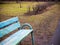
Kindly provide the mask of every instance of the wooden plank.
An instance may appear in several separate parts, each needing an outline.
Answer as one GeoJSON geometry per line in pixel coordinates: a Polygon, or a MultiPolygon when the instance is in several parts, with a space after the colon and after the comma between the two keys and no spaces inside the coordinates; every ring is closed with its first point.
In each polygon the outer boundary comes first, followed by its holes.
{"type": "Polygon", "coordinates": [[[15,45],[19,42],[29,34],[34,30],[30,30],[22,29],[24,30],[20,30],[9,37],[0,43],[2,45],[15,45]]]}
{"type": "Polygon", "coordinates": [[[13,18],[0,22],[0,28],[4,27],[5,26],[15,22],[18,21],[18,17],[15,17],[13,18]]]}
{"type": "Polygon", "coordinates": [[[5,28],[0,30],[0,37],[2,37],[7,34],[11,32],[19,27],[20,27],[20,23],[18,22],[16,23],[15,23],[5,28]]]}

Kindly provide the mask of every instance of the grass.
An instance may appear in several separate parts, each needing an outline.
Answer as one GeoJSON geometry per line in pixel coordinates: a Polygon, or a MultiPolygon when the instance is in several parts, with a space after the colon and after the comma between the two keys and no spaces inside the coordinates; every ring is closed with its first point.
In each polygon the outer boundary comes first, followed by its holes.
{"type": "Polygon", "coordinates": [[[20,3],[16,4],[18,3],[14,3],[10,4],[12,3],[6,4],[0,4],[0,8],[1,8],[0,14],[9,15],[19,15],[17,14],[21,15],[27,12],[28,11],[27,7],[28,9],[28,6],[30,6],[30,10],[32,10],[32,7],[29,5],[31,5],[31,1],[30,3],[26,2],[27,3],[23,2],[25,3],[22,2],[21,4],[22,8],[20,8],[20,3]]]}
{"type": "Polygon", "coordinates": [[[21,14],[25,13],[26,11],[27,13],[27,8],[23,7],[25,8],[20,8],[20,6],[19,8],[20,4],[1,4],[1,8],[2,8],[0,12],[1,13],[3,13],[5,15],[18,15],[18,13],[21,14]]]}
{"type": "Polygon", "coordinates": [[[56,14],[58,9],[57,6],[58,5],[55,5],[50,8],[52,9],[47,9],[49,10],[41,14],[33,15],[29,17],[27,17],[31,23],[32,22],[35,20],[40,21],[41,21],[49,17],[54,16],[55,12],[56,14]]]}
{"type": "MultiPolygon", "coordinates": [[[[47,8],[47,12],[46,10],[44,13],[30,16],[24,16],[23,14],[29,10],[27,9],[30,5],[30,9],[32,12],[32,6],[37,4],[37,2],[22,2],[21,6],[22,4],[22,8],[20,8],[20,3],[18,3],[18,4],[14,2],[15,3],[4,4],[0,4],[0,10],[1,8],[0,14],[8,16],[18,16],[20,20],[18,20],[22,23],[26,23],[26,22],[31,24],[32,25],[35,32],[34,31],[35,35],[35,39],[36,39],[35,42],[36,40],[36,45],[42,45],[40,43],[38,44],[39,41],[37,41],[41,39],[40,38],[44,31],[48,36],[50,39],[51,37],[49,36],[53,35],[54,30],[55,31],[58,21],[58,17],[60,17],[56,14],[59,12],[58,9],[58,5],[56,4],[52,6],[47,8]],[[37,37],[38,38],[36,38],[36,37],[37,37]]],[[[38,3],[43,4],[45,2],[40,2],[38,3]]],[[[26,45],[28,44],[23,44],[26,45]]],[[[5,16],[4,18],[6,18],[5,16]]],[[[44,36],[43,37],[44,39],[44,36]]],[[[42,38],[42,40],[43,40],[43,39],[42,38]]],[[[41,41],[40,40],[40,42],[41,42],[41,41]]]]}
{"type": "MultiPolygon", "coordinates": [[[[17,15],[22,15],[27,12],[28,12],[29,9],[27,8],[30,7],[30,11],[34,10],[31,8],[36,5],[37,4],[38,4],[38,2],[22,2],[21,3],[22,8],[20,8],[20,3],[13,2],[15,3],[9,2],[11,3],[0,4],[0,11],[1,9],[0,14],[7,15],[14,15],[12,16],[17,15]]],[[[39,1],[39,4],[42,4],[45,2],[41,2],[41,3],[39,1]]]]}
{"type": "Polygon", "coordinates": [[[20,3],[12,3],[0,4],[0,10],[1,8],[0,14],[4,15],[8,16],[6,15],[11,16],[18,16],[19,17],[21,22],[27,22],[34,24],[36,23],[38,25],[43,22],[44,22],[44,20],[49,18],[53,16],[55,16],[55,15],[58,11],[58,5],[56,4],[53,6],[47,8],[48,11],[45,11],[44,13],[30,16],[24,16],[22,15],[29,10],[27,9],[29,5],[31,8],[31,12],[32,10],[32,6],[38,4],[42,4],[46,2],[38,2],[40,3],[34,2],[23,2],[21,3],[22,7],[21,9],[20,7],[20,3]],[[23,20],[24,21],[22,21],[22,20],[23,20]]]}

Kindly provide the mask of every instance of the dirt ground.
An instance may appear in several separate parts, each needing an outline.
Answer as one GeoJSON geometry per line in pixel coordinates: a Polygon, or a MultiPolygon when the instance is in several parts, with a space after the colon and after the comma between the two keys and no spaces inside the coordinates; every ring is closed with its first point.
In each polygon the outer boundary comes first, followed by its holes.
{"type": "MultiPolygon", "coordinates": [[[[22,16],[18,16],[19,17],[19,20],[21,24],[23,24],[27,22],[27,23],[30,23],[32,26],[34,30],[35,45],[48,45],[49,42],[49,43],[55,31],[60,17],[60,14],[59,11],[55,11],[55,12],[53,11],[54,14],[48,14],[49,12],[47,12],[46,14],[43,15],[43,14],[39,14],[34,16],[24,16],[22,17],[22,16]],[[32,19],[34,18],[34,20],[31,20],[31,17],[32,19]],[[42,16],[39,15],[42,15],[42,16]],[[43,16],[43,18],[42,17],[43,16]],[[32,17],[34,17],[32,18],[32,17]],[[25,17],[25,18],[24,17],[25,17]],[[41,20],[42,20],[42,21],[41,20]]],[[[28,36],[28,37],[27,37],[21,42],[22,45],[33,45],[31,44],[31,35],[28,36]]],[[[15,16],[7,16],[7,15],[2,15],[0,14],[0,22],[6,20],[7,19],[15,16]]],[[[51,12],[52,13],[52,12],[51,12]]],[[[16,16],[17,16],[17,15],[16,16]]]]}

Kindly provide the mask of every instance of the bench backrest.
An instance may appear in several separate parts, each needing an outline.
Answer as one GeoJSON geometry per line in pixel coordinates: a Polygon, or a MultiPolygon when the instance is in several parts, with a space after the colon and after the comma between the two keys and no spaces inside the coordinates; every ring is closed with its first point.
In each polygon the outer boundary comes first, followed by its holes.
{"type": "Polygon", "coordinates": [[[5,21],[0,22],[0,38],[9,33],[20,27],[20,22],[18,22],[18,17],[14,17],[14,18],[9,19],[5,21]]]}

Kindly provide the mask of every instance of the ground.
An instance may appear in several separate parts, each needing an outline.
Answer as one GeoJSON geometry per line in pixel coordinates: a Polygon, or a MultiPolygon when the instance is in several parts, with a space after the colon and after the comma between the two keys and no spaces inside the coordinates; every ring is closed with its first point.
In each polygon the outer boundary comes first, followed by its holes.
{"type": "MultiPolygon", "coordinates": [[[[24,23],[30,23],[32,26],[34,30],[34,37],[35,37],[35,45],[48,45],[49,42],[50,42],[52,36],[53,36],[54,33],[58,23],[60,15],[59,15],[60,13],[59,13],[59,8],[58,7],[60,6],[58,4],[53,5],[47,8],[42,14],[33,15],[29,16],[28,15],[26,16],[24,15],[24,13],[28,12],[28,8],[30,6],[30,10],[33,11],[32,6],[38,4],[37,2],[23,2],[21,3],[22,7],[20,8],[20,3],[16,3],[16,2],[13,3],[13,2],[8,4],[6,3],[6,4],[0,4],[0,9],[1,11],[0,11],[0,17],[1,18],[0,21],[6,20],[7,18],[11,18],[11,17],[18,16],[19,17],[19,20],[21,24],[24,24],[24,23]],[[46,11],[46,10],[48,10],[46,11]],[[3,17],[4,17],[4,18],[3,17]],[[3,19],[2,18],[3,18],[3,19]]],[[[31,45],[31,38],[30,35],[24,41],[22,41],[22,45],[31,45]]],[[[39,4],[42,4],[47,2],[39,2],[39,4]]]]}

